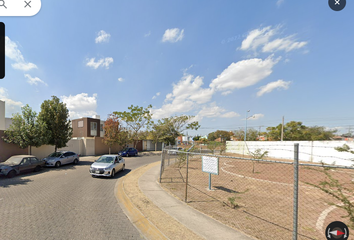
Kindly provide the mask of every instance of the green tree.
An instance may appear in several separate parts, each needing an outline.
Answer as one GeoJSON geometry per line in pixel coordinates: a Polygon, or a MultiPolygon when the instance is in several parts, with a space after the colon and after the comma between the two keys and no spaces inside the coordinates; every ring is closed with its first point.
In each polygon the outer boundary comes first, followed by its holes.
{"type": "Polygon", "coordinates": [[[32,146],[38,147],[46,143],[47,141],[48,132],[46,124],[43,122],[38,120],[37,113],[30,108],[29,105],[27,105],[21,108],[23,114],[14,114],[12,119],[12,123],[9,128],[9,129],[4,132],[3,140],[8,143],[13,143],[24,149],[24,148],[30,147],[30,155],[32,146]]]}
{"type": "MultiPolygon", "coordinates": [[[[327,130],[323,127],[316,126],[312,127],[308,127],[302,124],[302,122],[291,121],[285,124],[284,129],[283,141],[301,141],[330,140],[336,131],[327,130]]],[[[279,126],[273,127],[268,127],[267,130],[268,131],[267,135],[268,139],[273,141],[277,141],[281,140],[281,134],[282,124],[277,125],[279,126]]]]}
{"type": "Polygon", "coordinates": [[[115,115],[111,114],[110,114],[108,118],[105,122],[104,128],[105,132],[103,140],[104,144],[108,145],[109,147],[109,155],[111,152],[111,147],[115,144],[117,144],[121,146],[126,144],[127,134],[119,121],[119,120],[115,115]]]}
{"type": "Polygon", "coordinates": [[[117,111],[113,113],[126,124],[128,132],[130,133],[129,135],[129,139],[134,142],[134,146],[136,149],[137,142],[141,139],[141,135],[139,133],[142,129],[147,128],[151,125],[151,118],[152,114],[150,113],[150,109],[153,107],[150,105],[146,108],[131,105],[128,109],[130,111],[119,112],[117,111]]]}
{"type": "Polygon", "coordinates": [[[193,141],[199,141],[201,136],[198,135],[193,137],[193,141]]]}
{"type": "Polygon", "coordinates": [[[67,108],[65,103],[61,102],[59,98],[53,95],[51,100],[45,100],[41,105],[41,111],[38,116],[38,120],[46,124],[48,131],[48,138],[46,144],[49,144],[55,146],[55,153],[58,149],[66,146],[67,142],[71,139],[72,133],[71,121],[69,119],[69,111],[67,108]]]}
{"type": "Polygon", "coordinates": [[[153,121],[152,126],[152,130],[151,130],[149,135],[149,139],[151,139],[155,145],[155,152],[157,149],[157,143],[159,142],[163,142],[163,136],[166,132],[167,129],[166,128],[160,120],[159,119],[157,123],[154,123],[153,121]]]}
{"type": "Polygon", "coordinates": [[[175,139],[179,136],[183,135],[183,131],[188,130],[195,130],[199,129],[200,125],[199,125],[198,121],[193,121],[194,116],[180,115],[182,116],[176,116],[167,118],[163,118],[161,121],[161,125],[163,125],[163,132],[164,132],[161,138],[163,142],[167,144],[172,143],[170,144],[175,144],[175,139]]]}
{"type": "MultiPolygon", "coordinates": [[[[259,132],[256,130],[252,128],[248,128],[247,131],[247,141],[257,141],[258,139],[259,132]]],[[[244,139],[245,134],[244,129],[238,129],[240,130],[235,130],[233,133],[235,138],[239,140],[239,141],[243,141],[244,139]]]]}

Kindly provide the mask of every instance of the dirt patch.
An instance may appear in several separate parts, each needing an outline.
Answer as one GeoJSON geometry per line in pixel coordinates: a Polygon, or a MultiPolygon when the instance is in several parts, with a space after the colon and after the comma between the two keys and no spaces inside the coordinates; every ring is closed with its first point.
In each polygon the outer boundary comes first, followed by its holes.
{"type": "MultiPolygon", "coordinates": [[[[262,239],[291,239],[293,226],[293,187],[294,179],[293,164],[261,162],[247,160],[219,157],[219,175],[212,175],[211,179],[212,191],[208,190],[209,180],[209,174],[202,172],[201,155],[192,155],[189,160],[187,201],[189,205],[226,224],[249,235],[262,239]]],[[[308,167],[300,166],[299,173],[299,198],[298,239],[323,239],[323,233],[327,225],[324,225],[324,229],[317,229],[316,224],[321,213],[329,207],[328,202],[336,202],[336,200],[320,190],[311,186],[307,183],[318,184],[326,178],[319,167],[308,167]]],[[[161,185],[183,201],[185,200],[185,191],[187,171],[186,161],[179,162],[178,156],[165,156],[167,166],[169,158],[170,165],[165,167],[161,185]]],[[[353,170],[332,170],[331,175],[343,183],[349,184],[353,177],[353,170]]],[[[349,220],[334,213],[330,213],[323,223],[327,224],[331,221],[342,221],[346,223],[349,220]]]]}
{"type": "Polygon", "coordinates": [[[204,239],[197,235],[186,227],[164,212],[157,207],[141,192],[139,188],[138,181],[142,174],[144,174],[151,165],[147,166],[143,167],[136,170],[131,174],[127,175],[124,181],[124,190],[127,195],[130,199],[134,206],[138,208],[145,217],[151,222],[165,235],[170,239],[182,239],[180,240],[188,239],[192,240],[197,239],[204,239]]]}

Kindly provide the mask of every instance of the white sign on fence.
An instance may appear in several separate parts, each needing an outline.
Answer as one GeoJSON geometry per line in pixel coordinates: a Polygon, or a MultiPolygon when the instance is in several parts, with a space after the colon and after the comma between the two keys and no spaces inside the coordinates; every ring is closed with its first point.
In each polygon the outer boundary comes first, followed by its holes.
{"type": "Polygon", "coordinates": [[[219,162],[217,157],[202,156],[202,171],[205,172],[212,174],[219,175],[219,162]]]}

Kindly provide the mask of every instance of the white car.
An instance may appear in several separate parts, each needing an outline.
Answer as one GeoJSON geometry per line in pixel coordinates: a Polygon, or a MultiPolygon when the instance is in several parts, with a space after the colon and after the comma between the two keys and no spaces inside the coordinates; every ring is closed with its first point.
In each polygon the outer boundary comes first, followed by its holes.
{"type": "Polygon", "coordinates": [[[115,155],[102,155],[101,157],[92,164],[89,171],[92,177],[98,176],[113,177],[114,177],[115,173],[119,171],[124,171],[125,167],[125,160],[121,157],[123,156],[115,155]]]}

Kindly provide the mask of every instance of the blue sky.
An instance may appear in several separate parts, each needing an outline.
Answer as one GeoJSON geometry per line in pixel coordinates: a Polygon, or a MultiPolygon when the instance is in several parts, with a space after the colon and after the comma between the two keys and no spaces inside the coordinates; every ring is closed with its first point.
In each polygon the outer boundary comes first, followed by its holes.
{"type": "Polygon", "coordinates": [[[354,22],[353,5],[348,2],[344,10],[336,13],[330,9],[327,1],[319,1],[261,0],[239,1],[230,0],[220,1],[85,1],[52,1],[42,0],[42,7],[39,13],[32,17],[0,17],[6,26],[6,77],[0,81],[0,99],[6,101],[6,117],[18,111],[22,105],[28,104],[39,113],[41,103],[53,95],[60,97],[68,106],[72,119],[99,114],[103,120],[114,111],[124,111],[131,105],[147,106],[153,104],[153,118],[159,118],[183,114],[195,115],[201,126],[198,133],[203,135],[218,129],[233,130],[245,127],[245,113],[250,109],[248,126],[263,130],[267,127],[279,124],[284,115],[286,122],[296,120],[310,126],[316,125],[336,128],[345,133],[351,125],[354,131],[354,112],[351,108],[352,104],[354,55],[352,23],[354,22]]]}

